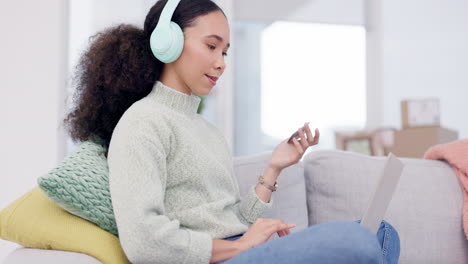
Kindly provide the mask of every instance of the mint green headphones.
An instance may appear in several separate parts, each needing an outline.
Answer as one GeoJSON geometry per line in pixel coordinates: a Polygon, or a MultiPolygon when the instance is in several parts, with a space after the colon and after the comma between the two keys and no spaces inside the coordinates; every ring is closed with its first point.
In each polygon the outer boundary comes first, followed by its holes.
{"type": "Polygon", "coordinates": [[[176,60],[181,55],[184,44],[184,37],[183,32],[179,25],[171,21],[172,16],[174,12],[180,1],[181,0],[168,0],[162,12],[158,22],[150,37],[150,44],[151,50],[157,59],[164,63],[170,63],[176,60]]]}

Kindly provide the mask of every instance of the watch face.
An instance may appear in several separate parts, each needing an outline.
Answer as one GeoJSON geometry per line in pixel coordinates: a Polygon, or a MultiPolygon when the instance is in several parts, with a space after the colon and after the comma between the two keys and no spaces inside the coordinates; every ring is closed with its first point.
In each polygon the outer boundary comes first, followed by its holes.
{"type": "Polygon", "coordinates": [[[408,102],[408,121],[410,126],[431,126],[440,124],[440,116],[439,103],[438,99],[427,99],[423,100],[413,100],[408,102]]]}

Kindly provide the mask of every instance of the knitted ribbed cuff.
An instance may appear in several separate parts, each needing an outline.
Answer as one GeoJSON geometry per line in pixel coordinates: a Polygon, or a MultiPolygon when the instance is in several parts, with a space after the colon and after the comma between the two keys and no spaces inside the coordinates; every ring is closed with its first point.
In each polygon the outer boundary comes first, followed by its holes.
{"type": "Polygon", "coordinates": [[[212,254],[213,244],[213,240],[209,234],[205,233],[188,230],[190,235],[189,252],[190,252],[184,262],[186,264],[205,264],[210,263],[211,258],[212,254]]]}
{"type": "Polygon", "coordinates": [[[247,222],[254,223],[256,219],[262,217],[266,211],[272,209],[273,200],[273,196],[271,196],[269,203],[266,203],[260,199],[255,191],[255,185],[250,188],[248,192],[242,201],[240,207],[240,212],[247,222]]]}

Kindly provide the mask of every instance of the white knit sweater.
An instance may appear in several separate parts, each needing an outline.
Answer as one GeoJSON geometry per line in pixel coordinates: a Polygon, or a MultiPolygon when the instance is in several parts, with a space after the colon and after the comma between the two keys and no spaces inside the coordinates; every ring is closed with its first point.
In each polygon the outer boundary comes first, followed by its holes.
{"type": "Polygon", "coordinates": [[[231,155],[223,135],[212,125],[196,113],[200,102],[200,98],[182,93],[166,86],[158,81],[149,95],[134,104],[126,111],[114,130],[110,144],[108,156],[110,192],[121,244],[125,253],[132,263],[209,263],[212,251],[212,239],[224,238],[245,232],[253,222],[271,207],[272,201],[265,203],[258,198],[252,186],[244,199],[240,199],[238,183],[234,174],[231,155]]]}

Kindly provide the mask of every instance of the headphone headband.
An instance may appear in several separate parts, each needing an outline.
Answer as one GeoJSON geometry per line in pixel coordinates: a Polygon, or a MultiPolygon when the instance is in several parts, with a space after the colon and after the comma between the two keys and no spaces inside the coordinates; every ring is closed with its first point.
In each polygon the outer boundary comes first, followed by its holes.
{"type": "Polygon", "coordinates": [[[177,7],[181,0],[168,0],[165,6],[162,11],[157,25],[155,26],[158,27],[168,27],[171,21],[173,15],[177,7]]]}

